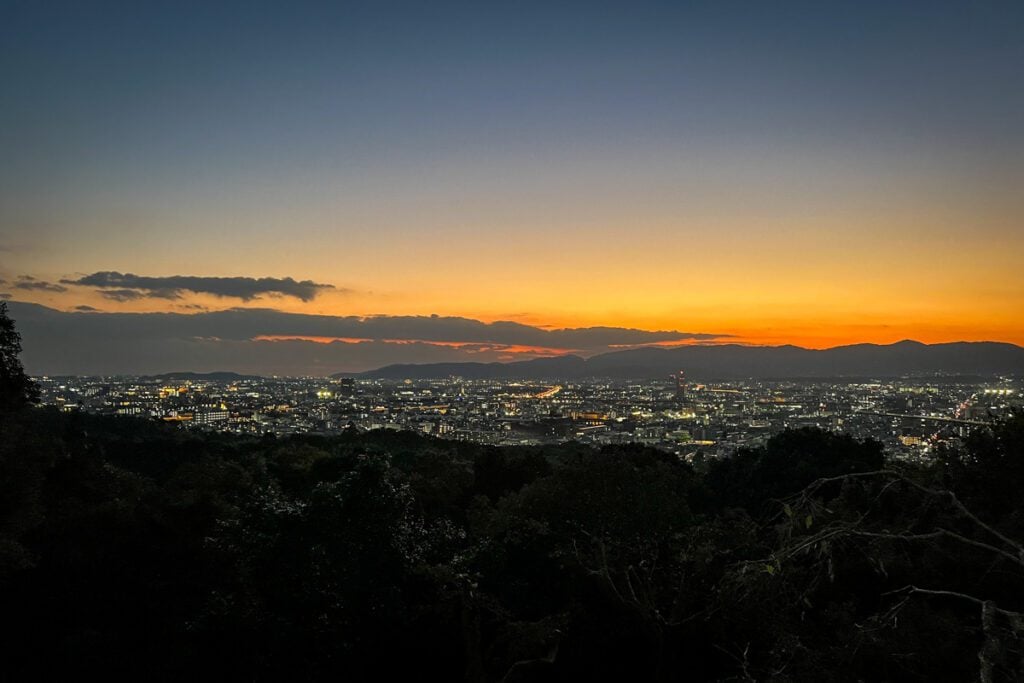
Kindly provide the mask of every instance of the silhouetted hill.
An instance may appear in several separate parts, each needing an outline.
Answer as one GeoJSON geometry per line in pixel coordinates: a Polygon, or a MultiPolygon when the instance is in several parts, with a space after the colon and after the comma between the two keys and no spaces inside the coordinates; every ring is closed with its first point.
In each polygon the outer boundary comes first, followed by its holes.
{"type": "Polygon", "coordinates": [[[203,373],[193,372],[173,372],[146,376],[147,379],[160,380],[183,380],[194,381],[198,380],[217,381],[229,381],[259,379],[262,377],[255,375],[248,375],[225,371],[203,373]]]}
{"type": "Polygon", "coordinates": [[[396,364],[363,373],[338,373],[332,377],[346,377],[359,376],[371,378],[397,379],[440,378],[456,375],[469,379],[518,378],[529,379],[559,377],[579,377],[586,376],[587,360],[575,355],[567,355],[550,358],[543,358],[526,361],[481,363],[470,362],[466,363],[457,362],[429,364],[396,364]]]}
{"type": "Polygon", "coordinates": [[[673,349],[643,348],[612,352],[583,359],[577,356],[566,356],[508,363],[455,363],[387,366],[365,373],[363,377],[396,379],[439,378],[456,375],[467,378],[568,379],[588,377],[631,379],[662,377],[682,369],[693,379],[867,377],[885,377],[941,373],[986,375],[1024,373],[1024,348],[1012,344],[995,342],[960,342],[930,345],[908,340],[888,345],[860,344],[817,350],[791,346],[762,347],[736,345],[686,346],[673,349]]]}

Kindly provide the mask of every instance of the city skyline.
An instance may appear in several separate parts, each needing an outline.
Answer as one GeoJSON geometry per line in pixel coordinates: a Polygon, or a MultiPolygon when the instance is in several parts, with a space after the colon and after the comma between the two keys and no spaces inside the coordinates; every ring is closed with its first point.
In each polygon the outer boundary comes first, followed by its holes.
{"type": "MultiPolygon", "coordinates": [[[[127,313],[196,314],[241,309],[299,315],[367,318],[454,317],[490,323],[509,321],[549,330],[602,327],[708,335],[699,340],[822,348],[854,343],[997,341],[1024,344],[1024,197],[1024,49],[1016,31],[1023,18],[1020,4],[862,3],[842,9],[789,1],[782,4],[674,3],[484,6],[458,3],[377,5],[300,3],[286,10],[270,3],[95,5],[14,3],[0,29],[0,81],[12,96],[0,115],[0,292],[6,299],[99,316],[127,313]]],[[[304,335],[302,329],[267,328],[249,339],[304,335]]],[[[507,360],[548,352],[510,346],[507,360]]]]}

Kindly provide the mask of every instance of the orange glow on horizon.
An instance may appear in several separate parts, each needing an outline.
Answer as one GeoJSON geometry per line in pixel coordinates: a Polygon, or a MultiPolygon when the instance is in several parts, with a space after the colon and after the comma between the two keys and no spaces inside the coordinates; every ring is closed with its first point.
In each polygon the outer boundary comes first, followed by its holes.
{"type": "Polygon", "coordinates": [[[718,342],[822,348],[857,343],[1000,341],[1024,345],[1024,206],[1019,167],[974,166],[949,146],[949,158],[888,152],[870,164],[860,148],[773,145],[755,150],[739,144],[714,145],[698,156],[669,144],[628,156],[503,160],[494,173],[465,159],[439,159],[437,167],[391,177],[375,192],[338,177],[305,178],[292,193],[255,192],[244,202],[188,203],[175,194],[141,198],[147,229],[140,232],[138,216],[109,207],[56,203],[63,213],[52,221],[63,226],[92,225],[52,240],[63,247],[19,251],[17,268],[0,262],[1,293],[69,311],[83,305],[104,311],[192,314],[238,307],[327,316],[458,316],[487,322],[514,321],[547,329],[605,326],[719,335],[718,342]],[[115,301],[116,291],[72,284],[83,275],[118,268],[146,276],[255,277],[292,278],[334,286],[309,300],[267,294],[246,300],[182,291],[179,300],[153,298],[153,291],[115,301]],[[67,291],[18,290],[16,281],[23,273],[65,287],[67,291]],[[515,181],[538,180],[522,188],[515,181]],[[313,197],[299,190],[316,187],[313,197]]]}
{"type": "Polygon", "coordinates": [[[406,345],[420,344],[445,347],[465,350],[471,353],[479,353],[493,351],[518,355],[545,356],[556,356],[580,353],[579,350],[560,348],[488,342],[473,342],[386,338],[382,339],[301,335],[260,335],[253,338],[254,341],[278,342],[283,341],[304,341],[321,344],[342,343],[353,344],[378,342],[391,344],[406,345]]]}
{"type": "MultiPolygon", "coordinates": [[[[627,346],[671,347],[698,344],[791,345],[817,349],[861,343],[889,344],[908,339],[930,344],[964,341],[1000,341],[1024,346],[1024,293],[1009,306],[1005,297],[992,300],[978,299],[978,305],[970,309],[964,301],[945,310],[940,303],[910,307],[883,300],[894,312],[866,309],[870,313],[859,313],[857,304],[830,310],[827,298],[814,307],[739,305],[719,295],[717,304],[690,305],[671,315],[627,305],[620,299],[597,311],[555,309],[543,312],[510,314],[476,307],[461,312],[454,307],[426,309],[433,313],[469,318],[487,323],[511,321],[548,330],[607,326],[653,331],[670,330],[721,335],[707,340],[682,339],[627,346]]],[[[66,303],[70,298],[76,305],[85,302],[102,312],[147,312],[193,314],[225,310],[225,301],[211,297],[190,297],[186,301],[170,302],[153,299],[116,303],[95,296],[90,298],[65,294],[38,293],[17,298],[65,310],[75,310],[66,303]]],[[[368,316],[352,310],[352,302],[341,300],[306,303],[275,299],[276,309],[286,313],[367,317],[378,315],[419,315],[405,307],[375,311],[368,316]]],[[[373,339],[296,335],[263,335],[255,339],[270,341],[290,339],[322,343],[334,342],[363,343],[373,339]]],[[[580,350],[524,346],[500,348],[514,354],[559,355],[580,350]]],[[[487,344],[453,341],[383,339],[390,343],[425,343],[456,348],[486,348],[487,344]]],[[[259,301],[239,308],[262,308],[267,304],[259,301]]]]}

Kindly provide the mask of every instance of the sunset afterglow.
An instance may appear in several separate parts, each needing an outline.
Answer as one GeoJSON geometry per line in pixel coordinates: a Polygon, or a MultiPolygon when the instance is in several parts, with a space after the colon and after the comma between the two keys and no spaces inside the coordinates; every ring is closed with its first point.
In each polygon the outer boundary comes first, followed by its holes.
{"type": "MultiPolygon", "coordinates": [[[[543,329],[606,327],[704,334],[699,343],[790,344],[816,348],[863,342],[990,340],[1024,343],[1024,90],[1021,43],[997,12],[969,16],[968,5],[940,16],[877,4],[844,18],[815,5],[728,12],[711,3],[700,7],[665,5],[537,12],[478,7],[409,8],[398,22],[367,9],[316,8],[286,21],[262,6],[237,16],[204,8],[183,28],[173,11],[138,9],[120,25],[25,5],[8,26],[4,78],[19,99],[0,114],[8,149],[0,178],[0,294],[66,312],[195,314],[246,308],[322,316],[451,316],[485,322],[511,321],[543,329]],[[41,37],[75,24],[74,38],[45,49],[41,37]],[[175,41],[158,39],[178,25],[175,41]]],[[[263,329],[247,338],[316,337],[301,329],[263,329]]],[[[506,355],[545,355],[586,349],[505,347],[506,355]]],[[[375,340],[416,340],[413,332],[375,340]]],[[[474,339],[432,339],[457,346],[474,339]]]]}

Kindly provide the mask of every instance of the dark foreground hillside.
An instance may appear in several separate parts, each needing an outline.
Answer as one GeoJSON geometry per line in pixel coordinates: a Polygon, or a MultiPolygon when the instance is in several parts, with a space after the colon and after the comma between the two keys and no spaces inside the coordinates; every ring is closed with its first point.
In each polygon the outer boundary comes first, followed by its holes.
{"type": "Polygon", "coordinates": [[[886,469],[878,445],[816,431],[787,432],[731,461],[691,466],[641,446],[595,450],[582,446],[495,448],[393,433],[257,439],[190,433],[131,419],[102,418],[26,407],[5,412],[0,426],[0,595],[6,632],[2,676],[13,681],[99,676],[109,679],[168,680],[216,676],[231,680],[391,680],[397,676],[456,681],[625,680],[694,681],[1020,680],[1024,653],[1024,504],[1024,418],[978,433],[962,451],[947,454],[944,463],[925,471],[886,469]]]}

